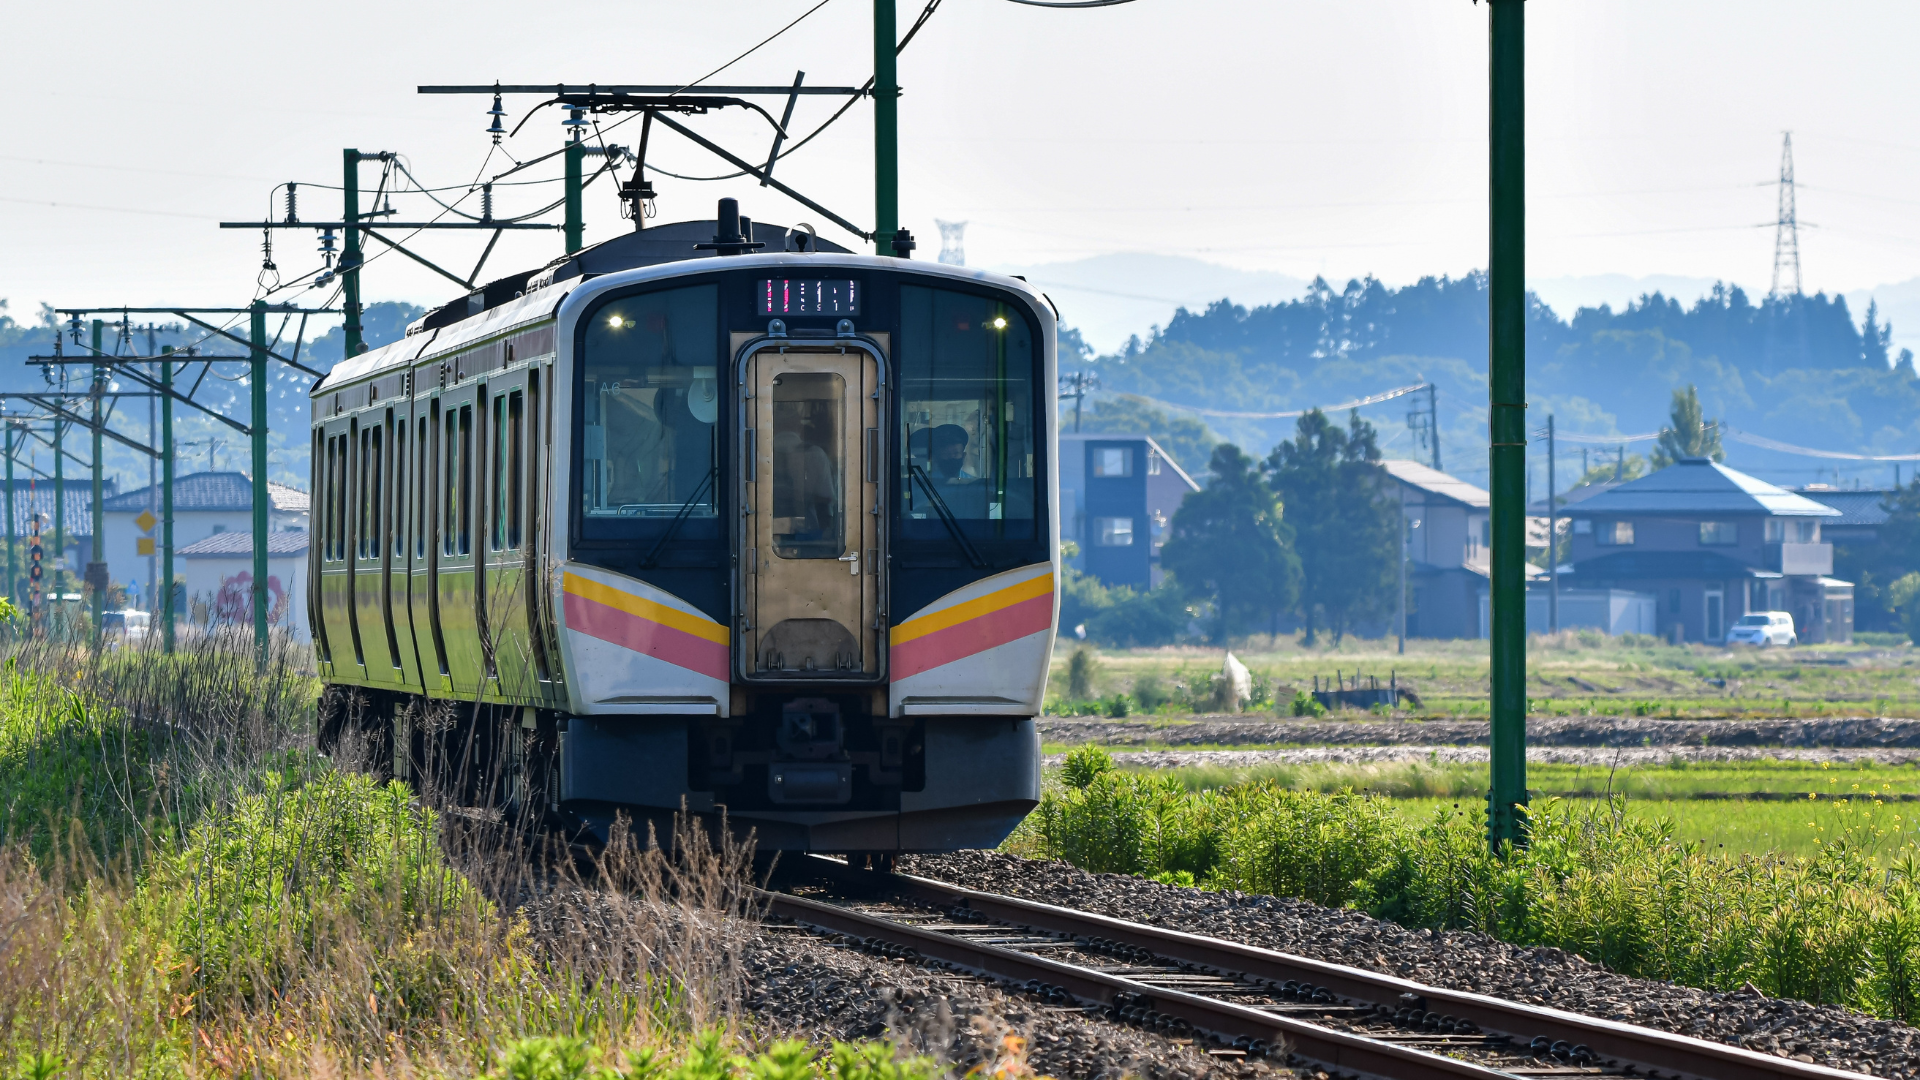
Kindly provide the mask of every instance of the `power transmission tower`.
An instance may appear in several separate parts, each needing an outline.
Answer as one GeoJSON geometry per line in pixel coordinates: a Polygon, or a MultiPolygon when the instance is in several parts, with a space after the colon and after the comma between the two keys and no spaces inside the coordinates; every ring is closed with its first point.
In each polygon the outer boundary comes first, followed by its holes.
{"type": "Polygon", "coordinates": [[[938,259],[938,263],[960,266],[965,266],[964,233],[967,222],[951,222],[935,219],[941,236],[941,247],[938,259]]]}
{"type": "Polygon", "coordinates": [[[1783,134],[1783,148],[1778,181],[1778,210],[1776,224],[1776,238],[1771,295],[1800,295],[1802,291],[1798,239],[1794,170],[1790,131],[1783,134]]]}

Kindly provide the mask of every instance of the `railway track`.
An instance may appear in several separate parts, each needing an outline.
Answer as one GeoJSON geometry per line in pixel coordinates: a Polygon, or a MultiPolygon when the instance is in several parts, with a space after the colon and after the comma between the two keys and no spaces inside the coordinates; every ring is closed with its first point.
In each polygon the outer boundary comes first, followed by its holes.
{"type": "Polygon", "coordinates": [[[1375,972],[910,876],[856,870],[816,856],[789,868],[786,889],[764,895],[769,916],[881,955],[933,964],[995,980],[1058,1009],[1074,1009],[1190,1041],[1214,1056],[1260,1058],[1344,1076],[1405,1080],[1628,1076],[1662,1080],[1858,1080],[1864,1075],[1637,1026],[1481,995],[1418,984],[1375,972]]]}

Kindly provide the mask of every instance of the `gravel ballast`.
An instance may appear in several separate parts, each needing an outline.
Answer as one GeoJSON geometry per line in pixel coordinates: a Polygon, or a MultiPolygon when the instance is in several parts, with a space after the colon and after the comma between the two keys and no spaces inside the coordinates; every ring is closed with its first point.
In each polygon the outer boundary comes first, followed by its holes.
{"type": "Polygon", "coordinates": [[[1028,1064],[1040,1074],[1071,1080],[1247,1080],[1294,1075],[1293,1071],[1260,1061],[1213,1058],[1200,1049],[1071,1011],[1046,1007],[981,980],[907,962],[877,958],[795,929],[769,928],[751,941],[741,956],[748,980],[746,1006],[772,1034],[790,1034],[813,1041],[885,1038],[913,1053],[927,1054],[954,1066],[955,1076],[993,1058],[1007,1033],[1027,1040],[1028,1064]]]}
{"type": "Polygon", "coordinates": [[[1722,994],[1616,974],[1559,949],[1517,947],[1477,933],[1414,931],[1352,911],[1328,908],[1298,900],[1167,886],[1136,877],[1088,873],[1063,863],[1028,860],[996,852],[970,851],[902,858],[900,870],[966,887],[1049,903],[1383,972],[1426,984],[1486,994],[1743,1046],[1752,1050],[1885,1077],[1920,1078],[1920,1030],[1839,1008],[1768,997],[1751,988],[1722,994]]]}

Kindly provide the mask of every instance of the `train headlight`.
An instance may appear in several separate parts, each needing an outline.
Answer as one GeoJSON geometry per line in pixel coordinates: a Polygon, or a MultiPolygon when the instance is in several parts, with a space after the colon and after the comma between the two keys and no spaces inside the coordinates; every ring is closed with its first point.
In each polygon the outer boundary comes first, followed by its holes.
{"type": "Polygon", "coordinates": [[[1005,329],[1007,325],[1007,320],[1003,317],[995,317],[992,324],[995,329],[1005,329]]]}
{"type": "Polygon", "coordinates": [[[609,326],[614,329],[620,329],[626,325],[626,320],[620,314],[613,314],[607,321],[609,326]]]}

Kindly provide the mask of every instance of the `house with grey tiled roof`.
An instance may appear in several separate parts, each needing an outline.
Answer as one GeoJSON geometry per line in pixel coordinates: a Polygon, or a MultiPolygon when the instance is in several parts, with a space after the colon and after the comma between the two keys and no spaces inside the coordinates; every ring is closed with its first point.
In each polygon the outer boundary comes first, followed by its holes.
{"type": "MultiPolygon", "coordinates": [[[[252,480],[244,473],[236,471],[207,471],[175,477],[173,489],[175,559],[189,546],[211,537],[232,533],[252,534],[252,480]]],[[[157,521],[160,515],[160,492],[157,486],[143,486],[103,500],[105,551],[110,577],[114,582],[134,582],[143,601],[152,594],[152,583],[157,576],[162,531],[157,521]],[[140,527],[148,513],[154,523],[150,530],[140,527]]],[[[268,481],[270,533],[306,534],[308,526],[309,495],[305,490],[268,481]]],[[[176,575],[185,572],[176,564],[176,575]]]]}
{"type": "MultiPolygon", "coordinates": [[[[231,530],[206,537],[176,550],[176,571],[182,582],[185,604],[182,614],[198,624],[250,624],[253,557],[253,536],[249,530],[231,530]]],[[[304,531],[281,531],[268,533],[268,596],[272,626],[285,629],[295,640],[308,641],[310,633],[305,587],[310,534],[304,531]]]]}
{"type": "Polygon", "coordinates": [[[1569,558],[1572,573],[1562,573],[1561,584],[1585,589],[1620,588],[1653,594],[1656,601],[1658,633],[1675,640],[1720,642],[1735,619],[1750,612],[1785,611],[1792,615],[1800,642],[1851,641],[1853,618],[1853,583],[1833,578],[1833,547],[1822,534],[1823,523],[1844,517],[1842,510],[1703,458],[1685,460],[1561,510],[1572,522],[1569,558]]]}

